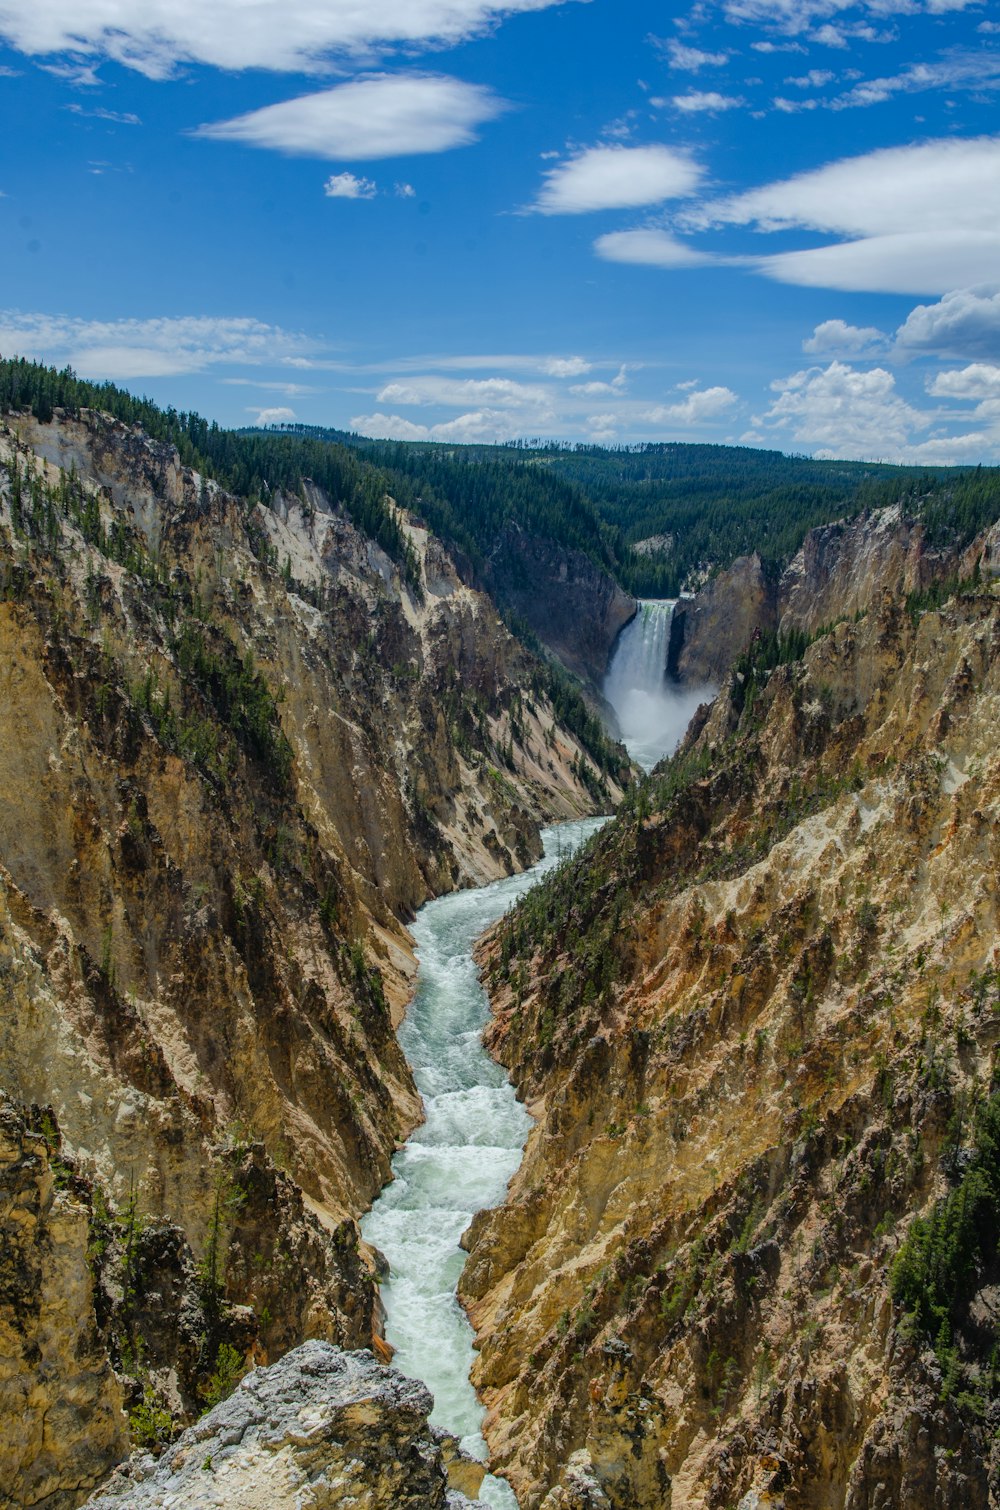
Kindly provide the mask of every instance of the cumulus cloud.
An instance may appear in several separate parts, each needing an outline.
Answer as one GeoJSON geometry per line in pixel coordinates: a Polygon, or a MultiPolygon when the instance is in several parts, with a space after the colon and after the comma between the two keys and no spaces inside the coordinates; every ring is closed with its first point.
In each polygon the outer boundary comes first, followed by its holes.
{"type": "Polygon", "coordinates": [[[972,363],[961,369],[954,369],[938,373],[928,382],[927,391],[934,396],[967,400],[986,400],[995,401],[1000,399],[1000,367],[983,363],[972,363]]]}
{"type": "Polygon", "coordinates": [[[896,334],[896,350],[899,355],[932,355],[957,358],[1000,358],[1000,291],[995,287],[972,287],[950,291],[937,303],[914,308],[896,334]]]}
{"type": "Polygon", "coordinates": [[[604,444],[614,441],[618,435],[617,418],[614,414],[596,414],[588,417],[586,423],[589,439],[595,444],[604,444]]]}
{"type": "Polygon", "coordinates": [[[363,160],[437,152],[469,144],[477,139],[477,128],[501,113],[507,107],[491,90],[443,74],[380,74],[357,79],[345,84],[266,107],[226,121],[202,125],[194,134],[211,140],[228,141],[322,159],[363,160]]]}
{"type": "Polygon", "coordinates": [[[451,420],[428,426],[414,423],[398,415],[379,412],[354,416],[350,421],[351,428],[363,435],[378,439],[421,440],[443,440],[457,443],[500,442],[511,439],[521,432],[521,428],[505,413],[485,409],[464,413],[451,420]]]}
{"type": "Polygon", "coordinates": [[[324,192],[328,198],[370,199],[375,197],[378,191],[376,181],[363,177],[358,177],[348,171],[329,177],[324,185],[324,192]]]}
{"type": "Polygon", "coordinates": [[[259,426],[273,425],[290,422],[296,419],[295,411],[288,407],[277,406],[254,409],[247,411],[256,415],[255,423],[259,426]]]}
{"type": "Polygon", "coordinates": [[[786,78],[785,83],[801,89],[820,88],[832,81],[835,76],[831,70],[811,69],[804,75],[786,78]]]}
{"type": "Polygon", "coordinates": [[[674,108],[684,113],[717,113],[740,107],[746,102],[742,96],[727,96],[715,91],[692,91],[686,94],[673,96],[670,102],[674,108]]]}
{"type": "Polygon", "coordinates": [[[540,385],[524,384],[509,378],[497,377],[461,380],[433,375],[422,375],[384,385],[375,395],[379,404],[401,404],[406,406],[439,405],[462,407],[472,404],[507,409],[548,407],[548,391],[540,385]]]}
{"type": "Polygon", "coordinates": [[[585,150],[547,171],[533,208],[544,214],[569,214],[653,204],[691,194],[701,178],[701,169],[686,152],[659,145],[628,147],[616,145],[603,145],[585,150]]]}
{"type": "Polygon", "coordinates": [[[848,324],[840,319],[831,319],[816,325],[812,336],[803,341],[802,348],[804,352],[812,354],[829,354],[836,353],[855,354],[884,342],[886,337],[877,327],[859,327],[848,324]]]}
{"type": "Polygon", "coordinates": [[[726,386],[716,386],[705,389],[690,391],[685,399],[670,405],[659,405],[640,414],[641,419],[653,425],[672,424],[702,424],[716,420],[738,402],[738,396],[726,386]]]}
{"type": "Polygon", "coordinates": [[[931,418],[913,408],[897,393],[893,374],[879,366],[865,372],[835,360],[826,369],[812,368],[800,371],[771,384],[777,396],[765,414],[755,418],[754,423],[779,432],[785,440],[820,457],[843,459],[898,459],[907,450],[913,431],[926,428],[931,418]]]}
{"type": "Polygon", "coordinates": [[[589,397],[604,395],[615,395],[623,393],[627,386],[627,367],[623,364],[615,377],[608,382],[596,380],[581,384],[571,385],[570,390],[573,394],[589,397]]]}
{"type": "Polygon", "coordinates": [[[100,322],[64,316],[0,310],[0,352],[18,354],[61,366],[67,363],[86,377],[124,380],[195,373],[217,364],[256,364],[304,359],[313,348],[310,339],[249,318],[178,317],[100,322]]]}
{"type": "Polygon", "coordinates": [[[595,240],[594,249],[603,260],[639,265],[673,268],[701,266],[714,260],[712,256],[662,230],[654,228],[640,228],[636,230],[606,233],[595,240]]]}
{"type": "Polygon", "coordinates": [[[541,365],[541,370],[548,375],[559,378],[564,378],[578,376],[588,373],[591,369],[592,364],[582,358],[576,356],[567,358],[549,358],[544,360],[541,365]]]}
{"type": "Polygon", "coordinates": [[[259,0],[250,6],[243,0],[73,0],[0,0],[0,36],[19,51],[35,56],[66,52],[97,58],[106,57],[155,79],[169,76],[179,64],[195,62],[226,69],[260,68],[299,72],[322,68],[331,57],[364,54],[381,47],[455,44],[514,14],[545,9],[563,0],[366,0],[259,0]]]}

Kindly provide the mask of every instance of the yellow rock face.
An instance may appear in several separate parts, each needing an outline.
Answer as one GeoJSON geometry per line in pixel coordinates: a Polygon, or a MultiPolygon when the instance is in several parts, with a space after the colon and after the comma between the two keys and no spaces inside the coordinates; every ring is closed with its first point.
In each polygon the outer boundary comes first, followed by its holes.
{"type": "Polygon", "coordinates": [[[916,620],[890,603],[816,641],[799,664],[772,670],[753,699],[734,683],[681,764],[602,835],[593,858],[579,863],[550,907],[499,927],[484,956],[496,1008],[492,1042],[539,1118],[506,1206],[474,1220],[463,1290],[481,1349],[475,1375],[489,1407],[487,1439],[524,1506],[755,1507],[987,1506],[989,1440],[942,1390],[937,1360],[908,1337],[889,1294],[889,1267],[910,1219],[947,1187],[948,1149],[990,1085],[997,1040],[1000,603],[986,590],[916,620]]]}
{"type": "MultiPolygon", "coordinates": [[[[371,1276],[359,1260],[355,1222],[387,1177],[392,1150],[421,1117],[420,1101],[394,1035],[416,968],[405,921],[428,896],[522,868],[540,853],[539,823],[594,810],[580,747],[529,684],[535,664],[498,621],[490,601],[463,584],[440,546],[411,524],[424,590],[411,591],[385,555],[315,488],[253,508],[181,466],[176,451],[104,416],[87,414],[45,425],[14,419],[0,439],[0,1085],[19,1105],[49,1108],[66,1160],[120,1208],[137,1191],[143,1220],[177,1228],[197,1264],[223,1207],[228,1300],[252,1308],[254,1356],[264,1361],[309,1336],[364,1347],[377,1327],[371,1276]],[[12,513],[15,469],[23,502],[12,513]]],[[[44,1429],[46,1403],[28,1393],[26,1442],[44,1429]]],[[[0,1483],[6,1483],[16,1442],[0,1448],[0,1483]]],[[[120,1420],[94,1438],[112,1452],[120,1420]]],[[[57,1348],[52,1387],[69,1386],[57,1348]]]]}

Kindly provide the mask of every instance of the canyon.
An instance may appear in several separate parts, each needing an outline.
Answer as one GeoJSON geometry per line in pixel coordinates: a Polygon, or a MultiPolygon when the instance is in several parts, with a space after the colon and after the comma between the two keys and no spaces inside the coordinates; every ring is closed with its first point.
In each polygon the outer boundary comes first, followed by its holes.
{"type": "Polygon", "coordinates": [[[0,441],[0,1507],[70,1510],[81,1504],[293,1505],[309,1483],[317,1504],[459,1506],[479,1493],[483,1470],[434,1426],[427,1390],[393,1370],[379,1285],[386,1262],[358,1225],[396,1167],[384,1209],[401,1200],[428,1099],[427,1145],[438,1142],[435,1064],[406,1058],[398,1034],[431,935],[416,910],[451,892],[471,919],[502,877],[512,899],[550,824],[616,815],[494,925],[475,952],[492,1011],[485,1041],[525,1104],[504,1148],[488,1198],[460,1239],[468,1257],[458,1285],[479,1349],[472,1372],[491,1456],[524,1510],[861,1509],[997,1503],[1000,1393],[990,1350],[999,1291],[1000,1194],[991,1177],[1000,994],[997,887],[1000,528],[935,536],[916,497],[812,530],[785,565],[741,556],[670,612],[634,599],[585,552],[510,524],[488,562],[495,598],[413,508],[385,502],[402,547],[394,555],[331,490],[308,478],[244,496],[183,461],[176,446],[94,408],[52,414],[9,413],[0,441]],[[626,684],[604,675],[625,624],[640,655],[675,674],[650,694],[682,746],[670,761],[620,716],[644,775],[595,722],[626,684]],[[965,1265],[949,1290],[936,1232],[965,1265]]]}
{"type": "Polygon", "coordinates": [[[416,521],[402,521],[420,569],[417,586],[315,486],[253,506],[180,464],[176,449],[110,417],[89,410],[44,422],[13,415],[0,435],[0,698],[0,1079],[4,1117],[4,1361],[0,1375],[5,1503],[75,1505],[127,1450],[126,1413],[134,1439],[153,1445],[198,1414],[229,1378],[310,1338],[385,1350],[372,1260],[360,1243],[356,1220],[388,1176],[391,1152],[421,1118],[420,1100],[394,1034],[416,969],[406,921],[428,896],[519,870],[540,854],[539,824],[588,813],[617,799],[629,768],[623,751],[602,771],[553,713],[539,664],[504,628],[491,601],[463,583],[443,547],[416,521]]]}
{"type": "MultiPolygon", "coordinates": [[[[750,589],[730,616],[743,647],[716,702],[697,717],[677,758],[626,799],[613,826],[494,930],[480,953],[495,1008],[488,1039],[537,1120],[505,1205],[473,1221],[461,1289],[481,1345],[473,1377],[487,1404],[486,1439],[524,1507],[734,1506],[849,1507],[996,1503],[991,1325],[997,1275],[991,1240],[952,1235],[964,1277],[950,1289],[929,1260],[963,1200],[961,1177],[991,1122],[997,1041],[997,658],[1000,612],[994,592],[995,529],[961,552],[923,552],[921,528],[893,511],[808,540],[774,593],[786,628],[835,622],[795,641],[747,629],[760,603],[758,571],[734,568],[750,589]],[[921,1319],[940,1286],[937,1333],[921,1319]],[[935,593],[931,583],[958,574],[963,581],[935,593]]],[[[692,612],[726,606],[720,578],[692,612]]]]}

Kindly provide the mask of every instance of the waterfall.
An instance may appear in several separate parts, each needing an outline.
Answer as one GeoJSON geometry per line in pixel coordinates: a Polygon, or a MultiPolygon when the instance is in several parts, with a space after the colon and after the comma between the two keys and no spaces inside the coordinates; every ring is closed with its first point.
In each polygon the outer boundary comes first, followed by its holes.
{"type": "Polygon", "coordinates": [[[641,601],[637,614],[622,631],[617,642],[603,688],[604,696],[615,711],[623,740],[632,758],[647,771],[676,748],[697,706],[715,694],[712,687],[683,688],[668,681],[666,672],[671,623],[675,600],[641,601]]]}

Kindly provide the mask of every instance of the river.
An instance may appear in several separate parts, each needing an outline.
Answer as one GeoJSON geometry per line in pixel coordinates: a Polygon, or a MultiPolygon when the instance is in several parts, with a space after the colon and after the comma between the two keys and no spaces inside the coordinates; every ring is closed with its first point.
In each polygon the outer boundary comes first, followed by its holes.
{"type": "MultiPolygon", "coordinates": [[[[465,1256],[458,1241],[476,1210],[500,1203],[519,1162],[531,1122],[502,1069],[491,1060],[482,1045],[482,1030],[489,1017],[489,1004],[472,957],[474,940],[535,883],[607,820],[596,818],[561,824],[543,831],[545,857],[525,872],[480,888],[453,893],[425,904],[412,926],[420,966],[416,992],[398,1035],[424,1101],[426,1119],[393,1160],[393,1177],[362,1222],[363,1236],[386,1254],[391,1272],[381,1289],[387,1314],[386,1337],[395,1349],[394,1366],[427,1384],[436,1400],[431,1420],[453,1432],[472,1456],[487,1456],[481,1429],[484,1412],[468,1379],[473,1357],[473,1332],[455,1294],[465,1256]]],[[[487,1475],[480,1497],[498,1510],[517,1510],[513,1493],[504,1481],[487,1475]]]]}

